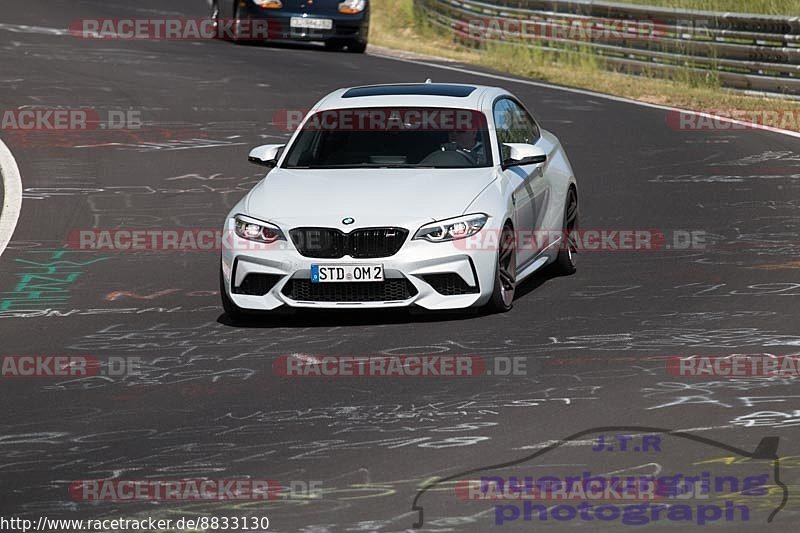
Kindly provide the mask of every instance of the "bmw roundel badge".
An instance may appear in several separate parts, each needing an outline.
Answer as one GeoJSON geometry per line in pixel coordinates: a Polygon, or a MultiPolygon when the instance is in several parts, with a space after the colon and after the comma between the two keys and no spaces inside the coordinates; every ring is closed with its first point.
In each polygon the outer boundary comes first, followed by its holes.
{"type": "Polygon", "coordinates": [[[355,221],[355,219],[350,217],[346,217],[348,218],[344,218],[342,221],[343,224],[348,225],[353,224],[355,221]]]}

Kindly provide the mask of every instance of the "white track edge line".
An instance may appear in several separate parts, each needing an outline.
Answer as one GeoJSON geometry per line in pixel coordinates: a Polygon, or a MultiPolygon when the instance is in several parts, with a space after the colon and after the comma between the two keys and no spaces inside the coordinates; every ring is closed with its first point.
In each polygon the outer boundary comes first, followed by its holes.
{"type": "Polygon", "coordinates": [[[4,252],[15,230],[20,214],[22,202],[22,184],[18,166],[8,147],[0,139],[0,176],[4,188],[3,201],[0,211],[0,256],[4,252]]]}
{"type": "Polygon", "coordinates": [[[754,130],[762,130],[794,137],[800,139],[800,132],[796,132],[716,115],[710,113],[651,103],[636,100],[587,90],[555,85],[543,82],[483,72],[466,68],[440,64],[424,61],[395,57],[390,55],[378,54],[373,53],[372,56],[387,59],[458,72],[466,74],[481,76],[489,78],[568,92],[579,94],[656,109],[692,114],[728,123],[742,125],[754,130]]]}

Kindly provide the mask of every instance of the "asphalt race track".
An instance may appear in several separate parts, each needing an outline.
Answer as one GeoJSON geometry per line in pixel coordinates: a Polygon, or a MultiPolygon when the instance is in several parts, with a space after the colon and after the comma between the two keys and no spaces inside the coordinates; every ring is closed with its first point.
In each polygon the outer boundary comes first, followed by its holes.
{"type": "MultiPolygon", "coordinates": [[[[86,355],[99,359],[141,357],[146,371],[118,377],[2,379],[0,426],[0,516],[26,518],[269,517],[271,532],[410,531],[420,515],[412,506],[424,507],[422,531],[620,530],[620,521],[509,521],[496,526],[495,502],[469,502],[455,497],[457,480],[474,479],[473,468],[503,477],[577,474],[668,473],[769,477],[767,495],[720,497],[750,507],[750,520],[714,521],[732,531],[792,531],[798,520],[800,393],[792,377],[690,378],[671,376],[665,368],[669,355],[798,354],[800,343],[800,140],[776,133],[741,129],[688,131],[671,128],[666,111],[558,89],[505,81],[383,57],[331,52],[312,47],[238,45],[221,41],[162,41],[80,40],[65,31],[78,18],[201,17],[207,12],[203,1],[30,0],[5,4],[0,29],[0,109],[31,107],[138,111],[144,124],[138,131],[0,132],[20,167],[24,190],[21,218],[0,263],[0,334],[3,355],[86,355]],[[289,137],[272,119],[279,110],[306,109],[335,87],[423,80],[434,81],[501,84],[519,96],[564,143],[579,181],[583,229],[656,229],[669,238],[662,250],[582,252],[577,275],[557,278],[540,275],[519,289],[513,311],[504,315],[422,315],[403,313],[308,314],[233,326],[218,305],[218,251],[85,252],[67,246],[70,231],[90,229],[217,229],[229,209],[263,174],[246,160],[249,148],[289,137]],[[485,357],[493,374],[467,378],[286,378],[273,373],[274,359],[284,355],[467,354],[485,357]],[[270,501],[84,501],[69,492],[75,480],[142,480],[191,478],[276,480],[289,489],[270,501]],[[597,434],[625,433],[608,426],[641,427],[661,437],[659,450],[592,451],[597,434]],[[779,437],[780,481],[771,457],[747,457],[764,437],[779,437]],[[707,245],[685,248],[673,238],[700,231],[707,245]],[[499,375],[510,358],[524,359],[526,375],[499,375]],[[535,452],[577,433],[582,435],[532,458],[535,452]],[[661,432],[658,428],[710,440],[701,441],[661,432]]],[[[647,526],[647,532],[697,526],[674,517],[647,526]]]]}

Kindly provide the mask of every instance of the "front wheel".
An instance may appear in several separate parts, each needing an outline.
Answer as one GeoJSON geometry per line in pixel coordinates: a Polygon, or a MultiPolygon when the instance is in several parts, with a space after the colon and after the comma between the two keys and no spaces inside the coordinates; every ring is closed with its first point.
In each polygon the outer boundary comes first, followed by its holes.
{"type": "Polygon", "coordinates": [[[211,8],[210,17],[212,23],[214,34],[219,39],[219,24],[220,12],[219,5],[217,0],[213,0],[211,4],[211,8]]]}
{"type": "Polygon", "coordinates": [[[516,286],[516,244],[513,229],[507,225],[503,230],[500,238],[493,294],[486,306],[486,310],[491,313],[503,313],[509,311],[513,306],[513,302],[516,286]]]}
{"type": "Polygon", "coordinates": [[[354,40],[349,42],[346,46],[348,52],[353,53],[364,53],[367,48],[367,41],[354,40]]]}
{"type": "Polygon", "coordinates": [[[233,13],[232,20],[228,21],[231,26],[226,26],[223,30],[219,30],[219,19],[220,11],[216,0],[212,9],[212,17],[214,14],[214,8],[216,8],[215,29],[218,38],[229,40],[235,43],[241,42],[242,36],[242,20],[239,11],[238,1],[233,3],[233,13]]]}
{"type": "Polygon", "coordinates": [[[552,265],[552,270],[555,275],[570,275],[576,272],[577,249],[578,211],[578,204],[577,193],[574,188],[570,188],[567,195],[567,199],[564,212],[562,236],[563,240],[556,259],[552,265]]]}
{"type": "Polygon", "coordinates": [[[350,40],[331,39],[324,42],[325,48],[330,51],[340,51],[345,50],[351,53],[365,53],[367,46],[367,42],[356,39],[350,40]]]}

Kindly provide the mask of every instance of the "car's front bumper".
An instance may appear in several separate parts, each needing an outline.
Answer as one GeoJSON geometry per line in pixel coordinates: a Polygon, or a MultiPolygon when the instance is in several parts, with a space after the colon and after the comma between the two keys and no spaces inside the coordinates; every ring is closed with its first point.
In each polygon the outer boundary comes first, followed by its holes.
{"type": "Polygon", "coordinates": [[[360,14],[350,15],[338,14],[334,15],[324,14],[264,10],[248,2],[248,6],[244,10],[240,16],[247,19],[267,19],[269,40],[278,41],[329,42],[327,41],[350,42],[355,41],[362,42],[367,42],[369,27],[369,15],[368,10],[360,14]],[[333,26],[330,30],[299,28],[293,28],[290,21],[294,17],[332,19],[333,26]]]}
{"type": "Polygon", "coordinates": [[[482,305],[487,302],[494,288],[496,261],[496,250],[471,250],[454,243],[434,243],[408,238],[398,253],[389,257],[373,259],[353,259],[348,256],[340,259],[319,259],[306,257],[300,254],[291,242],[281,241],[276,245],[260,246],[239,238],[233,233],[232,219],[228,219],[225,230],[228,236],[222,250],[222,268],[226,291],[233,302],[240,308],[252,310],[271,310],[284,306],[302,308],[381,308],[417,306],[432,310],[459,309],[482,305]],[[309,283],[312,264],[383,265],[385,282],[350,283],[346,286],[340,283],[309,283]],[[254,279],[258,279],[261,290],[252,291],[254,279]],[[248,292],[259,294],[240,294],[245,286],[248,292]],[[250,274],[257,277],[247,279],[250,274]]]}

